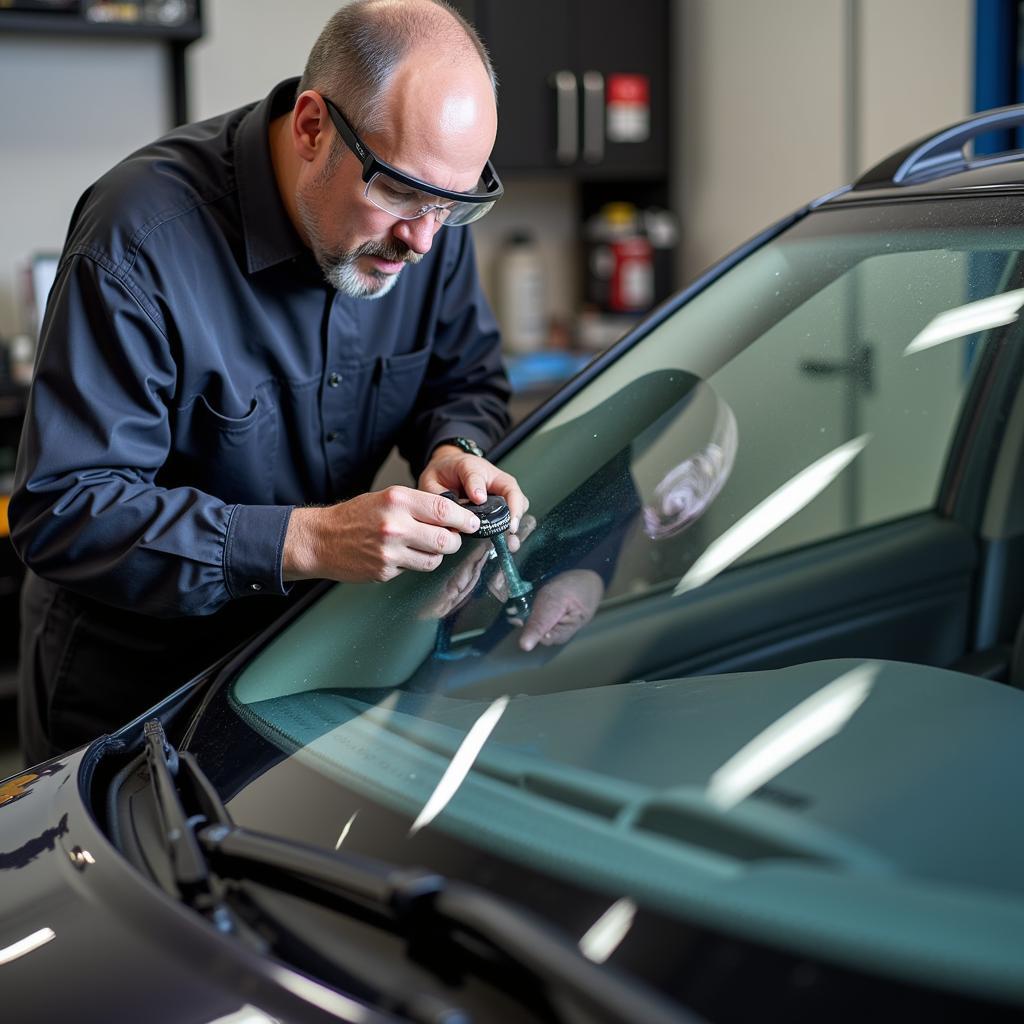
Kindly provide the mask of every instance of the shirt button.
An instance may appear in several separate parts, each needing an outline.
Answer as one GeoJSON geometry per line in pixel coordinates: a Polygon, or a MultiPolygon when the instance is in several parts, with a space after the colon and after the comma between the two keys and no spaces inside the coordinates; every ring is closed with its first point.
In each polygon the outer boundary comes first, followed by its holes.
{"type": "Polygon", "coordinates": [[[328,381],[329,387],[336,388],[342,383],[343,378],[341,374],[337,372],[333,372],[329,376],[328,381]]]}
{"type": "Polygon", "coordinates": [[[334,431],[327,433],[325,439],[328,443],[333,442],[337,440],[338,434],[334,431]]]}
{"type": "Polygon", "coordinates": [[[254,582],[250,584],[250,588],[254,591],[258,592],[262,590],[263,588],[262,584],[258,582],[254,582]]]}

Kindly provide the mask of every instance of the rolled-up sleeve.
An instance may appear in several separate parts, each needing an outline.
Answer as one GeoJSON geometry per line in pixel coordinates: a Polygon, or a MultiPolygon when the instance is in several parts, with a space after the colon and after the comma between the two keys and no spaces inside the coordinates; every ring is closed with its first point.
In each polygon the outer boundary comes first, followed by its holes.
{"type": "Polygon", "coordinates": [[[283,593],[282,560],[284,536],[292,506],[234,506],[192,487],[161,487],[156,480],[171,448],[171,409],[177,381],[176,363],[157,309],[119,268],[80,253],[64,260],[48,303],[9,510],[12,541],[25,564],[43,578],[112,605],[156,616],[211,614],[233,597],[283,593]]]}
{"type": "Polygon", "coordinates": [[[419,392],[413,412],[399,439],[399,449],[417,474],[422,468],[434,447],[446,437],[461,436],[470,438],[487,450],[509,427],[508,401],[511,389],[501,360],[499,328],[479,282],[472,239],[468,229],[449,229],[458,235],[451,264],[447,266],[438,311],[434,344],[425,380],[419,392]]]}

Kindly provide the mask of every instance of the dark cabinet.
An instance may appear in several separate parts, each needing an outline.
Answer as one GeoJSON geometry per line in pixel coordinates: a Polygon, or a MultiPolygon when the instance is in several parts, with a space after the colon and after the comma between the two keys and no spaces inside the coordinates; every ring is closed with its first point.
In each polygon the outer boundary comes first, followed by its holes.
{"type": "Polygon", "coordinates": [[[670,34],[668,0],[533,0],[462,0],[454,5],[476,26],[491,53],[499,79],[499,130],[493,159],[499,172],[563,171],[582,178],[658,178],[668,173],[669,97],[668,58],[670,34]]]}

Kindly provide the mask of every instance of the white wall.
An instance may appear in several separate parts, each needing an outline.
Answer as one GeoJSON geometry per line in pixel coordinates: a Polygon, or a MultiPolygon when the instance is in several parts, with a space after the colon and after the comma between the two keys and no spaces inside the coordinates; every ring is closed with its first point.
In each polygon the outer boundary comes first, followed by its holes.
{"type": "Polygon", "coordinates": [[[677,98],[675,205],[682,221],[681,280],[688,280],[756,232],[811,199],[841,185],[902,144],[966,115],[971,109],[973,80],[973,0],[691,0],[675,0],[674,86],[677,98]],[[856,96],[848,88],[847,59],[850,48],[847,17],[852,6],[858,13],[859,33],[854,41],[856,96]],[[848,110],[857,110],[854,134],[847,139],[848,110]]]}
{"type": "Polygon", "coordinates": [[[842,0],[772,0],[766,4],[743,0],[676,0],[676,64],[674,70],[678,122],[673,141],[679,173],[674,194],[682,228],[681,275],[687,280],[759,230],[812,197],[839,185],[843,179],[842,0]]]}
{"type": "Polygon", "coordinates": [[[858,145],[862,171],[873,165],[895,149],[969,114],[973,108],[974,36],[974,0],[861,0],[861,23],[859,93],[861,111],[858,145]]]}
{"type": "Polygon", "coordinates": [[[35,251],[60,251],[70,215],[80,193],[120,157],[148,141],[168,124],[170,104],[165,53],[156,44],[121,41],[77,40],[31,36],[0,36],[0,261],[0,337],[28,329],[19,302],[21,268],[35,251]]]}
{"type": "Polygon", "coordinates": [[[267,93],[273,85],[285,78],[302,74],[307,55],[315,39],[327,21],[345,0],[303,0],[285,5],[278,0],[207,0],[204,6],[205,35],[187,50],[190,116],[195,119],[209,117],[249,102],[267,93]]]}

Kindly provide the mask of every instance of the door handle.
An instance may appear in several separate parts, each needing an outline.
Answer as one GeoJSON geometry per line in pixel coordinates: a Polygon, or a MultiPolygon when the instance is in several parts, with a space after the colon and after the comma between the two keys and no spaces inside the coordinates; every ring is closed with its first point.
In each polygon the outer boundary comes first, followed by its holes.
{"type": "Polygon", "coordinates": [[[853,381],[853,386],[869,394],[874,390],[875,379],[874,366],[874,349],[869,343],[857,346],[850,359],[843,361],[809,358],[801,359],[800,368],[801,372],[812,377],[824,377],[847,376],[853,381]]]}
{"type": "Polygon", "coordinates": [[[578,159],[579,143],[579,118],[577,80],[573,71],[561,70],[554,73],[553,79],[556,95],[557,132],[556,159],[563,165],[574,163],[578,159]]]}
{"type": "Polygon", "coordinates": [[[586,162],[597,163],[604,159],[605,145],[604,115],[605,111],[604,92],[604,75],[597,71],[585,71],[582,77],[584,100],[584,130],[583,155],[586,162]]]}

